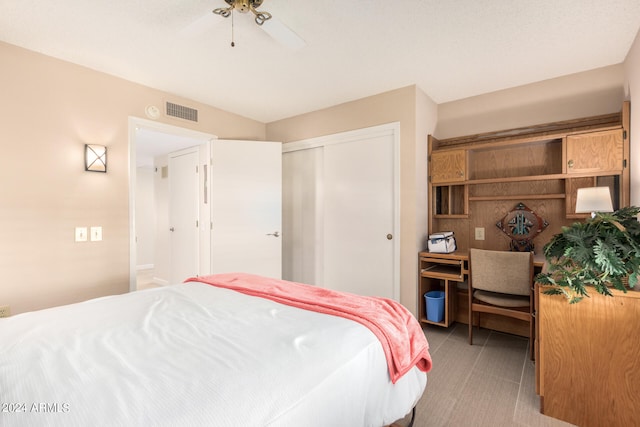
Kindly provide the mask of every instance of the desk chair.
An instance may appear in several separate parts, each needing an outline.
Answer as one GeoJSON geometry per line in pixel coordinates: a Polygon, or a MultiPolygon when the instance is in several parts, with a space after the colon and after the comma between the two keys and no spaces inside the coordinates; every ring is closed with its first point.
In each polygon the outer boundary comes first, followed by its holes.
{"type": "MultiPolygon", "coordinates": [[[[506,316],[529,322],[529,339],[531,339],[533,325],[531,320],[533,303],[533,293],[532,289],[533,277],[533,252],[516,252],[470,249],[469,258],[469,345],[473,344],[473,329],[474,319],[473,314],[482,312],[506,316]]],[[[478,314],[478,325],[480,325],[480,319],[478,314]]]]}

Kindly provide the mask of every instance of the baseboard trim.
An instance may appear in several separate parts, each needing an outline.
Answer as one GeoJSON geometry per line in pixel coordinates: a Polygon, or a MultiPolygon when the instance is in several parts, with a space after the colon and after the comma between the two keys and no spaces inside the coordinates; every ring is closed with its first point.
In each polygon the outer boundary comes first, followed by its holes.
{"type": "Polygon", "coordinates": [[[168,286],[169,284],[170,283],[166,280],[160,278],[154,277],[153,276],[152,282],[155,284],[162,286],[168,286]]]}

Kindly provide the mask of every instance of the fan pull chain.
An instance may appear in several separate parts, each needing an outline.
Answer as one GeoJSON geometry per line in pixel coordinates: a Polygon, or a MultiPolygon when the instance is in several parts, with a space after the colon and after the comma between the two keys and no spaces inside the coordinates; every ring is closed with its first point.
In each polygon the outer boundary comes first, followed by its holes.
{"type": "Polygon", "coordinates": [[[232,36],[231,47],[235,47],[234,38],[234,17],[233,10],[231,14],[232,22],[232,36]]]}

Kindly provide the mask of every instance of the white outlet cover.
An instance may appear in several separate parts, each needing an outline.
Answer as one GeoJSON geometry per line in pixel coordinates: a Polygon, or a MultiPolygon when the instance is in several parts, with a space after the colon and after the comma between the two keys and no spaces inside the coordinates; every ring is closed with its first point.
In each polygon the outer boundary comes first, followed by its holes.
{"type": "Polygon", "coordinates": [[[76,227],[75,230],[75,241],[78,242],[86,242],[87,240],[87,227],[76,227]]]}
{"type": "Polygon", "coordinates": [[[94,226],[90,228],[91,235],[91,241],[102,241],[102,227],[100,226],[94,226]]]}

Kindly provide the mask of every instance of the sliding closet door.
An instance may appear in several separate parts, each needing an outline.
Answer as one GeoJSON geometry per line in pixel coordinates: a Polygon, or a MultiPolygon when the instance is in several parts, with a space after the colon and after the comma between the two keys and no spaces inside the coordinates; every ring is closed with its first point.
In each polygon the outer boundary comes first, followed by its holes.
{"type": "Polygon", "coordinates": [[[394,265],[395,239],[399,237],[395,235],[394,214],[395,198],[394,162],[395,156],[394,139],[386,134],[343,143],[325,145],[324,152],[324,282],[328,288],[345,289],[358,294],[394,298],[399,298],[394,293],[394,265]]]}
{"type": "Polygon", "coordinates": [[[312,148],[283,153],[283,279],[310,284],[319,284],[323,283],[322,276],[323,239],[322,230],[322,195],[321,188],[323,169],[323,147],[312,148]]]}
{"type": "Polygon", "coordinates": [[[399,211],[398,162],[399,124],[390,124],[286,144],[283,149],[284,202],[283,206],[285,230],[284,253],[284,275],[285,279],[318,285],[341,291],[399,299],[399,211]]]}

